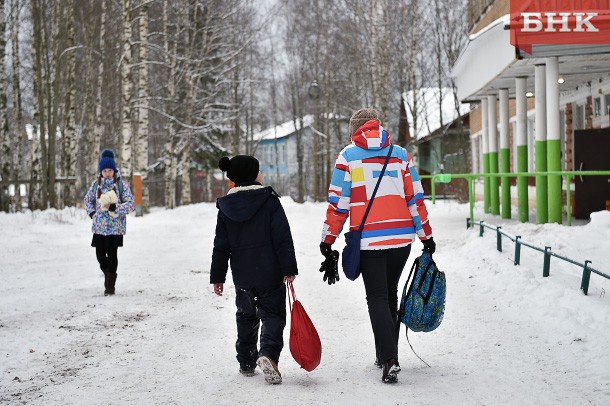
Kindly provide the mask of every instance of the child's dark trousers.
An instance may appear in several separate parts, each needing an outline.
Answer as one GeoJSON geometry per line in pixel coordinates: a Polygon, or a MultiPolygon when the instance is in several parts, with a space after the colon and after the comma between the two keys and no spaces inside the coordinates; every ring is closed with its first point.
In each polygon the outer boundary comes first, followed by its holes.
{"type": "Polygon", "coordinates": [[[286,324],[286,289],[284,284],[270,288],[244,289],[236,286],[236,305],[237,309],[236,316],[238,337],[236,342],[237,358],[241,368],[245,370],[254,369],[258,357],[267,356],[277,364],[283,347],[283,331],[286,324]],[[258,343],[259,327],[261,322],[260,343],[258,343]],[[257,342],[260,346],[260,350],[257,349],[257,342]]]}

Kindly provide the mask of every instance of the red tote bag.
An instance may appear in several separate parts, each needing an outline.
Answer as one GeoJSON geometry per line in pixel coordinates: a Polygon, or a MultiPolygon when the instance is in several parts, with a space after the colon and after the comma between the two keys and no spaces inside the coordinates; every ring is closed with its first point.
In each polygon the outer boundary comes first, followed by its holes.
{"type": "Polygon", "coordinates": [[[288,295],[289,305],[291,313],[291,321],[289,347],[292,355],[296,362],[304,369],[309,372],[314,370],[319,364],[321,359],[321,342],[318,334],[313,324],[300,302],[297,300],[292,283],[288,281],[287,285],[289,289],[288,295]]]}

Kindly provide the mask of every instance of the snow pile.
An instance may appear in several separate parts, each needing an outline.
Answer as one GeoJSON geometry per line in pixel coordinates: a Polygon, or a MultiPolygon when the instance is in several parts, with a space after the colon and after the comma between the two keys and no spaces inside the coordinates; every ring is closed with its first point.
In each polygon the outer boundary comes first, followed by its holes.
{"type": "MultiPolygon", "coordinates": [[[[279,386],[266,385],[261,372],[251,379],[240,376],[234,355],[235,327],[234,291],[229,281],[223,297],[215,297],[208,283],[210,259],[216,215],[215,204],[201,204],[169,210],[156,210],[143,218],[129,217],[125,247],[119,250],[117,296],[103,298],[103,279],[90,244],[90,221],[84,213],[71,209],[23,214],[0,214],[0,348],[0,404],[64,405],[101,404],[165,405],[236,404],[268,403],[304,405],[437,404],[468,405],[478,404],[597,405],[610,404],[610,310],[610,281],[592,274],[589,297],[579,291],[582,269],[552,258],[550,278],[542,278],[542,254],[523,247],[520,267],[513,265],[514,246],[505,238],[503,252],[497,252],[495,234],[488,229],[482,239],[476,230],[465,230],[468,206],[444,201],[428,207],[438,249],[434,257],[447,278],[448,300],[444,323],[434,332],[408,335],[415,349],[433,368],[427,368],[412,354],[402,332],[399,345],[402,371],[395,386],[380,383],[381,371],[373,367],[374,349],[362,281],[351,282],[343,278],[333,287],[322,282],[318,244],[326,205],[319,203],[298,204],[283,197],[296,247],[300,273],[295,283],[296,293],[316,326],[323,342],[322,364],[309,374],[292,361],[287,342],[279,364],[285,382],[279,386]]],[[[475,215],[532,244],[552,249],[577,261],[591,260],[594,268],[609,273],[610,212],[593,213],[591,223],[577,227],[526,224],[484,216],[477,205],[475,215]]],[[[400,288],[422,246],[417,241],[402,278],[400,288]]],[[[342,249],[343,237],[335,246],[342,249]]]]}

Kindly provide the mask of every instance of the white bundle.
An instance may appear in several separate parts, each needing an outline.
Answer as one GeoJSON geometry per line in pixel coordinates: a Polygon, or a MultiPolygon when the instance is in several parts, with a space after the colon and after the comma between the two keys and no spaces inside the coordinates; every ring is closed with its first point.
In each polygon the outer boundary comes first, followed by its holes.
{"type": "MultiPolygon", "coordinates": [[[[118,203],[118,197],[115,191],[114,190],[110,190],[110,191],[104,193],[100,196],[99,201],[101,206],[101,210],[103,211],[107,211],[110,204],[114,204],[118,203]]],[[[118,214],[115,212],[109,212],[109,215],[114,218],[118,217],[118,214]]]]}

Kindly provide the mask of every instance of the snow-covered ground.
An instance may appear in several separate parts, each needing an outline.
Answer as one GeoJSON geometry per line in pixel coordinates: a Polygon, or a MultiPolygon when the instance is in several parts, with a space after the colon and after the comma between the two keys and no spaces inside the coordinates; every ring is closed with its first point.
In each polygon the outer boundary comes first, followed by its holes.
{"type": "MultiPolygon", "coordinates": [[[[374,367],[374,348],[362,281],[351,282],[344,278],[331,287],[322,282],[318,244],[326,205],[309,203],[300,205],[283,198],[295,241],[301,275],[295,281],[296,293],[318,329],[323,345],[322,363],[310,374],[299,368],[286,346],[279,364],[285,383],[277,386],[267,385],[261,372],[250,378],[241,377],[235,357],[234,291],[228,282],[223,298],[214,295],[209,284],[210,257],[216,213],[215,204],[198,204],[169,211],[157,210],[143,218],[129,217],[125,247],[119,250],[119,275],[116,297],[102,297],[103,279],[90,244],[90,221],[82,211],[72,209],[0,216],[0,404],[63,405],[206,405],[218,404],[357,405],[606,405],[610,404],[610,281],[593,274],[588,297],[579,290],[581,269],[553,258],[550,278],[542,278],[542,254],[523,247],[521,266],[513,266],[513,245],[504,240],[505,253],[496,252],[496,238],[490,231],[481,239],[477,230],[466,230],[467,206],[449,202],[428,203],[437,248],[436,261],[446,273],[448,288],[446,314],[442,325],[432,333],[409,334],[414,348],[433,368],[426,367],[413,354],[402,334],[399,346],[402,371],[398,385],[382,385],[380,371],[374,367]]],[[[574,227],[525,224],[488,217],[490,222],[536,246],[546,246],[578,261],[591,260],[594,268],[610,272],[610,212],[600,212],[587,225],[574,227]]],[[[413,260],[422,247],[418,241],[401,280],[402,285],[413,260]]],[[[477,220],[483,215],[477,206],[477,220]]]]}

